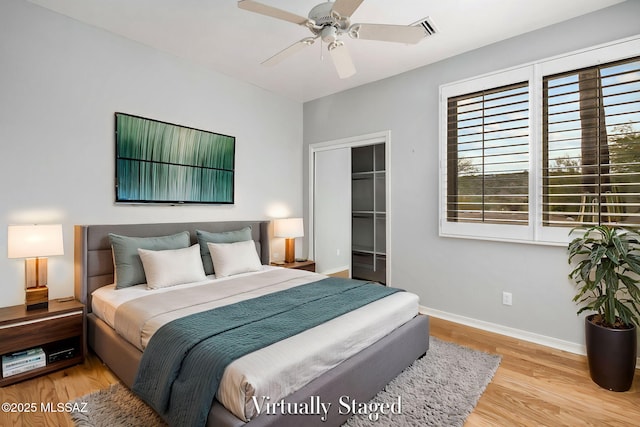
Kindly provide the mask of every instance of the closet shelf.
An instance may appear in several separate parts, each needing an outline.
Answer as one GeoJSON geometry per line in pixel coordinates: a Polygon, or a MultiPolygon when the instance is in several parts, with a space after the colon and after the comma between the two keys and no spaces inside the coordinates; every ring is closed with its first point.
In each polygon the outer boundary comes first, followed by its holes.
{"type": "Polygon", "coordinates": [[[352,277],[361,279],[377,281],[381,283],[386,283],[386,197],[385,144],[375,144],[366,146],[352,148],[352,254],[352,277]]]}

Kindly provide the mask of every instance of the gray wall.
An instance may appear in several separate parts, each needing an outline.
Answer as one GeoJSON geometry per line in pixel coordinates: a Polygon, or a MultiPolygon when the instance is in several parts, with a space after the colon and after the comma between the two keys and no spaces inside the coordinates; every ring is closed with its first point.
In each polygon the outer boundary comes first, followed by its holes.
{"type": "MultiPolygon", "coordinates": [[[[419,294],[423,306],[470,319],[474,322],[486,322],[566,342],[573,345],[584,343],[582,320],[575,315],[576,307],[571,300],[575,290],[567,278],[568,270],[565,248],[446,238],[438,237],[438,89],[442,84],[513,66],[633,35],[639,32],[640,1],[628,1],[618,5],[448,59],[407,73],[310,102],[304,104],[304,144],[309,144],[390,129],[392,142],[391,241],[393,285],[419,294]],[[502,291],[513,292],[513,306],[509,307],[501,304],[502,291]]],[[[438,44],[438,37],[424,42],[438,44]]]]}
{"type": "Polygon", "coordinates": [[[170,222],[267,218],[271,216],[302,216],[302,105],[123,38],[86,25],[22,0],[1,0],[0,5],[0,242],[0,307],[24,303],[24,261],[6,258],[7,224],[63,223],[66,255],[49,259],[50,298],[73,295],[73,225],[92,223],[170,222]],[[234,206],[114,206],[114,116],[115,111],[128,113],[236,136],[236,200],[234,206]]]}

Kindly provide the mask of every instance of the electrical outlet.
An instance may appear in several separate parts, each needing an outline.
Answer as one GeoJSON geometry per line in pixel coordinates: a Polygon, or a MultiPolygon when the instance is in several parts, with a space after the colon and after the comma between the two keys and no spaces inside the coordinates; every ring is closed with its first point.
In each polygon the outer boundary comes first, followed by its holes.
{"type": "Polygon", "coordinates": [[[339,256],[340,256],[340,249],[337,249],[336,251],[336,255],[339,256]]]}
{"type": "Polygon", "coordinates": [[[502,304],[505,305],[511,306],[512,304],[512,293],[508,292],[503,292],[502,295],[502,304]]]}

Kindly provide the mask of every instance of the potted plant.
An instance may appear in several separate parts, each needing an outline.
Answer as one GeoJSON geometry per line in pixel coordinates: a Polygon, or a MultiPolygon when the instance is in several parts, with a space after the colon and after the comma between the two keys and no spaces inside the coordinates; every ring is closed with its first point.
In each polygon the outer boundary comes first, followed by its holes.
{"type": "Polygon", "coordinates": [[[591,311],[596,312],[585,318],[585,332],[587,355],[591,377],[601,387],[615,391],[627,391],[631,386],[635,372],[637,345],[636,327],[639,323],[640,309],[640,289],[638,285],[640,278],[640,236],[637,232],[621,228],[599,225],[585,229],[583,235],[574,239],[568,247],[569,263],[576,262],[574,270],[568,275],[578,287],[578,292],[572,300],[583,306],[577,312],[591,311]]]}

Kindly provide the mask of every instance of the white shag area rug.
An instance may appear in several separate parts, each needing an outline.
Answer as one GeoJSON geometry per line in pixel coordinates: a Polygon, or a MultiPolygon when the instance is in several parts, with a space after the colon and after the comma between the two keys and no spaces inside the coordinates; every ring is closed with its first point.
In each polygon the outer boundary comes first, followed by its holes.
{"type": "Polygon", "coordinates": [[[373,398],[370,402],[392,402],[402,396],[402,414],[381,415],[377,422],[371,421],[367,415],[353,415],[342,427],[383,426],[402,427],[406,426],[427,427],[461,427],[476,405],[480,397],[498,369],[501,359],[500,355],[493,355],[430,337],[430,347],[426,355],[406,369],[373,398]]]}
{"type": "MultiPolygon", "coordinates": [[[[429,350],[426,355],[406,369],[370,401],[377,403],[397,403],[400,395],[401,403],[401,413],[391,414],[379,414],[378,420],[373,422],[367,414],[353,415],[342,427],[384,426],[397,427],[412,426],[461,427],[474,408],[481,395],[493,377],[500,363],[500,356],[481,352],[431,337],[429,350]]],[[[158,415],[124,386],[117,384],[107,389],[98,391],[74,400],[85,411],[72,413],[71,416],[77,427],[131,427],[162,426],[166,425],[158,415]]]]}

